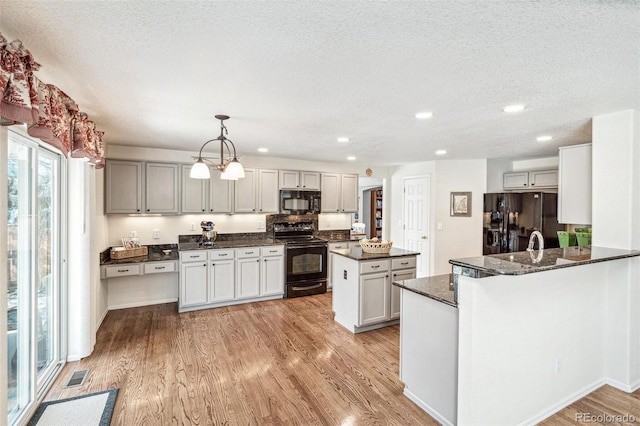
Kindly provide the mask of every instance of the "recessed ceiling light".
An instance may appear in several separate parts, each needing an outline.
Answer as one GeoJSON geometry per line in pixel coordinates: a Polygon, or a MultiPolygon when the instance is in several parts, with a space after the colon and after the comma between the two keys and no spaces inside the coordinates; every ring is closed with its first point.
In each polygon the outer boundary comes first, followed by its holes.
{"type": "Polygon", "coordinates": [[[503,110],[504,112],[511,113],[520,112],[524,110],[525,108],[525,106],[521,104],[515,104],[513,105],[509,105],[504,107],[503,110]]]}
{"type": "Polygon", "coordinates": [[[554,138],[551,136],[541,136],[536,139],[539,142],[546,142],[551,140],[554,138]]]}
{"type": "Polygon", "coordinates": [[[258,148],[258,151],[262,153],[264,153],[268,152],[268,148],[258,148]]]}
{"type": "Polygon", "coordinates": [[[344,142],[342,143],[349,142],[350,139],[347,137],[338,137],[337,140],[339,142],[344,142]]]}
{"type": "Polygon", "coordinates": [[[448,152],[446,150],[440,149],[441,150],[436,150],[435,153],[437,155],[444,155],[448,152]]]}
{"type": "Polygon", "coordinates": [[[356,157],[354,156],[349,156],[348,155],[347,160],[352,161],[356,160],[356,157]]]}
{"type": "Polygon", "coordinates": [[[420,113],[416,113],[415,116],[418,119],[427,119],[432,117],[434,113],[430,112],[418,112],[420,113]]]}

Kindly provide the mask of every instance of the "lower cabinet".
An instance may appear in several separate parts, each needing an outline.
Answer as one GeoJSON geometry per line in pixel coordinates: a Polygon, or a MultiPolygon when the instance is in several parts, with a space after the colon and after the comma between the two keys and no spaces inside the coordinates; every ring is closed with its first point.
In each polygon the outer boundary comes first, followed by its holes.
{"type": "Polygon", "coordinates": [[[220,249],[189,251],[180,252],[180,272],[179,311],[202,309],[265,299],[271,299],[284,296],[284,246],[267,246],[265,247],[246,247],[235,249],[220,249]]]}
{"type": "Polygon", "coordinates": [[[395,257],[390,259],[358,260],[334,253],[333,262],[333,296],[332,300],[335,321],[339,323],[354,333],[365,331],[390,325],[397,324],[400,316],[400,288],[393,285],[393,281],[416,278],[416,256],[395,257]]]}

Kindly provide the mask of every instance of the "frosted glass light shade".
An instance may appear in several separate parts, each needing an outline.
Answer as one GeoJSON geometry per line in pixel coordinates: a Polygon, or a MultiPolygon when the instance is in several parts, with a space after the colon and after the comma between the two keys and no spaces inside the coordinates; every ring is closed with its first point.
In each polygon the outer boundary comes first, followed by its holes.
{"type": "Polygon", "coordinates": [[[199,179],[210,179],[210,173],[209,168],[200,158],[192,167],[190,173],[190,178],[199,179]]]}
{"type": "Polygon", "coordinates": [[[225,171],[222,171],[220,175],[220,179],[225,180],[238,180],[238,178],[232,176],[225,171]]]}
{"type": "Polygon", "coordinates": [[[245,174],[243,166],[242,166],[235,157],[226,167],[223,174],[229,176],[222,179],[230,179],[235,180],[239,178],[244,178],[245,174]]]}

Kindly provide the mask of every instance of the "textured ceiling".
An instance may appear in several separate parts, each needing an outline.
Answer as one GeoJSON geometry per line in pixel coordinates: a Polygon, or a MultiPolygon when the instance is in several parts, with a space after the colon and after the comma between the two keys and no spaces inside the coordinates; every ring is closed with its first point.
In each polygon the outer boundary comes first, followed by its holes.
{"type": "Polygon", "coordinates": [[[0,31],[9,39],[20,38],[43,66],[37,76],[69,93],[105,133],[105,143],[196,151],[220,130],[214,114],[229,114],[229,135],[242,155],[256,155],[259,147],[268,147],[270,156],[340,162],[353,154],[359,163],[389,165],[436,159],[435,149],[447,149],[449,159],[482,158],[528,158],[557,154],[557,147],[591,141],[591,116],[632,108],[640,109],[640,1],[517,1],[329,2],[95,1],[4,1],[0,2],[0,31]],[[525,103],[525,111],[510,116],[501,111],[504,105],[525,103]],[[415,112],[432,111],[434,115],[430,120],[415,120],[415,112]],[[554,135],[552,142],[536,142],[537,135],[554,135]],[[350,137],[348,144],[335,141],[338,136],[350,137]]]}

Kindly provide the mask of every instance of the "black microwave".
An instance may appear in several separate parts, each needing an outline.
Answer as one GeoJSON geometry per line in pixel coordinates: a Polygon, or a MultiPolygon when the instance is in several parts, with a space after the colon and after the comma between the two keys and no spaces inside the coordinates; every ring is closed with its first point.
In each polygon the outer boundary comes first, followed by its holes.
{"type": "Polygon", "coordinates": [[[295,214],[318,213],[320,212],[321,204],[321,191],[315,191],[283,190],[280,190],[280,213],[287,214],[295,214]]]}

